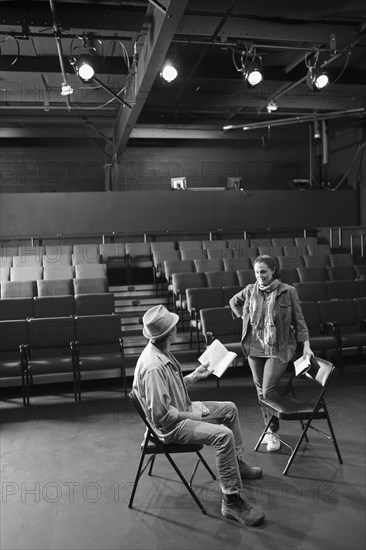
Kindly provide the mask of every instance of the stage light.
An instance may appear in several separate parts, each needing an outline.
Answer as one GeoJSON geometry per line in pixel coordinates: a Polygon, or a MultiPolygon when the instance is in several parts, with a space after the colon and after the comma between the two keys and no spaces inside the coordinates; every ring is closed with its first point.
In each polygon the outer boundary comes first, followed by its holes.
{"type": "Polygon", "coordinates": [[[252,61],[245,66],[243,72],[244,79],[247,81],[250,86],[254,87],[259,84],[263,80],[263,76],[260,69],[259,65],[254,61],[252,61]]]}
{"type": "Polygon", "coordinates": [[[306,83],[311,90],[316,91],[320,90],[326,87],[330,83],[329,77],[327,73],[318,68],[309,68],[306,79],[306,83]]]}
{"type": "Polygon", "coordinates": [[[160,75],[163,79],[164,80],[169,83],[173,82],[178,76],[178,66],[176,62],[170,59],[164,63],[164,64],[161,70],[160,75]]]}
{"type": "Polygon", "coordinates": [[[91,80],[95,74],[95,70],[92,63],[91,56],[87,55],[81,55],[75,59],[75,69],[78,75],[82,80],[87,81],[91,80]]]}

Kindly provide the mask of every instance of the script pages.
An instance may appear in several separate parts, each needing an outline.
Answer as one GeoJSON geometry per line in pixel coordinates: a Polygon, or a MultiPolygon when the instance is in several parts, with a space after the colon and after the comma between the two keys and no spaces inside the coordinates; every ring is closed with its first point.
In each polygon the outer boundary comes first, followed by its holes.
{"type": "Polygon", "coordinates": [[[197,360],[201,363],[205,363],[208,362],[208,368],[209,372],[220,378],[226,370],[231,364],[237,356],[236,352],[229,351],[219,340],[215,339],[212,343],[197,360]]]}

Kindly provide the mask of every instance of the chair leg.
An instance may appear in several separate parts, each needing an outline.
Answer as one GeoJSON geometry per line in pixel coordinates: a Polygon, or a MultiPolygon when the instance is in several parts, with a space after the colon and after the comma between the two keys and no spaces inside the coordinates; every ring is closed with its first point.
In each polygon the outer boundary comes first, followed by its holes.
{"type": "MultiPolygon", "coordinates": [[[[132,508],[132,506],[137,488],[139,480],[142,474],[143,470],[143,465],[145,457],[145,455],[144,450],[141,455],[141,456],[134,483],[130,498],[128,505],[129,508],[132,508]]],[[[150,459],[152,458],[151,456],[150,459]]]]}
{"type": "Polygon", "coordinates": [[[156,455],[152,455],[149,460],[150,468],[149,466],[148,475],[151,476],[152,474],[152,472],[155,461],[156,455]]]}
{"type": "Polygon", "coordinates": [[[195,493],[192,489],[187,481],[169,454],[164,449],[164,453],[167,458],[174,469],[186,488],[189,492],[199,508],[203,514],[207,514],[206,510],[205,509],[195,493]]]}
{"type": "Polygon", "coordinates": [[[286,475],[293,461],[302,442],[306,437],[306,434],[309,427],[313,419],[313,415],[306,423],[305,427],[300,437],[295,446],[291,455],[283,472],[283,475],[286,475]]]}
{"type": "Polygon", "coordinates": [[[326,418],[330,432],[332,437],[331,438],[337,454],[338,458],[340,464],[343,464],[343,462],[338,445],[333,428],[330,419],[326,405],[325,406],[325,403],[323,404],[326,415],[326,418]]]}
{"type": "Polygon", "coordinates": [[[254,448],[254,451],[257,451],[264,437],[269,430],[269,426],[271,422],[274,415],[273,414],[263,430],[254,448]]]}
{"type": "Polygon", "coordinates": [[[210,474],[213,480],[216,480],[216,476],[213,471],[212,471],[210,467],[205,459],[199,451],[196,452],[200,459],[200,460],[206,469],[210,474]]]}

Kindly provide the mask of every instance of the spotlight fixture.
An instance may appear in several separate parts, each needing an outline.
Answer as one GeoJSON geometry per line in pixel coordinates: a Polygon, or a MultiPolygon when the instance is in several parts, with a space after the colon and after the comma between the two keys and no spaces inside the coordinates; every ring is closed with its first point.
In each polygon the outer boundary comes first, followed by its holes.
{"type": "Polygon", "coordinates": [[[319,63],[319,49],[317,49],[313,60],[313,64],[309,56],[314,54],[307,54],[305,57],[305,63],[308,69],[308,72],[306,76],[306,83],[312,91],[318,91],[326,87],[330,82],[329,75],[324,71],[322,69],[319,63]]]}
{"type": "Polygon", "coordinates": [[[240,66],[236,63],[235,58],[235,53],[233,50],[233,61],[235,66],[238,71],[242,73],[244,79],[250,87],[254,87],[261,83],[263,79],[262,68],[262,58],[256,55],[256,49],[251,45],[241,52],[240,66]]]}
{"type": "Polygon", "coordinates": [[[85,81],[89,81],[93,78],[95,74],[95,70],[90,55],[81,55],[75,59],[75,65],[74,65],[76,72],[81,79],[85,81]]]}
{"type": "Polygon", "coordinates": [[[327,73],[322,71],[317,68],[309,68],[306,79],[306,82],[309,88],[314,91],[320,90],[326,87],[329,83],[329,77],[327,73]]]}
{"type": "Polygon", "coordinates": [[[63,96],[67,96],[73,94],[73,90],[74,91],[70,84],[63,82],[61,86],[61,95],[63,96]]]}
{"type": "Polygon", "coordinates": [[[171,59],[167,59],[164,64],[161,70],[160,75],[165,82],[170,83],[174,81],[178,76],[178,63],[171,59]]]}
{"type": "Polygon", "coordinates": [[[277,103],[276,103],[272,100],[266,105],[267,112],[271,113],[272,112],[277,111],[278,107],[277,103]]]}

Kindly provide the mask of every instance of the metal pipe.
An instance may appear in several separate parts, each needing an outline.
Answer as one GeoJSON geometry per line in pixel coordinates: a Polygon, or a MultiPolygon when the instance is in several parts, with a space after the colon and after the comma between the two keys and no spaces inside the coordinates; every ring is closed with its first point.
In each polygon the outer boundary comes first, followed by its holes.
{"type": "MultiPolygon", "coordinates": [[[[68,84],[67,79],[63,58],[62,43],[61,45],[60,31],[57,19],[56,9],[54,0],[49,0],[53,21],[53,25],[54,35],[56,42],[56,46],[57,48],[60,65],[63,82],[66,86],[68,84]]],[[[69,97],[65,95],[66,102],[69,109],[71,108],[69,97]]]]}
{"type": "Polygon", "coordinates": [[[309,185],[311,188],[312,184],[312,170],[313,172],[312,163],[312,126],[313,125],[309,124],[309,185]]]}

